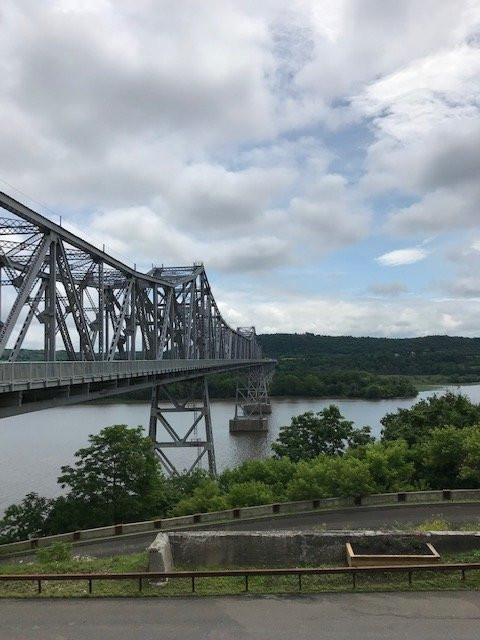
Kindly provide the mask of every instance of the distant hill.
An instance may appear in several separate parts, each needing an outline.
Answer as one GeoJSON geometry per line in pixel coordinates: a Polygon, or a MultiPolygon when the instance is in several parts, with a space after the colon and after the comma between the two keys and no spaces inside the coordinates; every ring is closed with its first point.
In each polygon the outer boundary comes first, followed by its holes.
{"type": "Polygon", "coordinates": [[[323,336],[306,333],[304,334],[265,334],[257,336],[265,354],[263,355],[281,360],[292,359],[308,369],[313,368],[319,371],[344,370],[360,370],[382,375],[446,376],[452,382],[472,382],[480,380],[480,338],[472,338],[441,336],[432,336],[403,339],[343,336],[339,337],[323,336]]]}

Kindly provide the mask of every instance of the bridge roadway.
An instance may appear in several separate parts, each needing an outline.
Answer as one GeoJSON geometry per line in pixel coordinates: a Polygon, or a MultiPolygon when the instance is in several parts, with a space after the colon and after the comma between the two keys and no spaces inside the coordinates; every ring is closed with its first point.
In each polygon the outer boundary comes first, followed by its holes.
{"type": "Polygon", "coordinates": [[[72,404],[123,393],[130,390],[149,388],[156,384],[165,384],[204,376],[209,374],[233,371],[275,363],[271,360],[237,359],[181,359],[169,360],[73,361],[41,362],[17,362],[0,364],[0,418],[61,405],[72,404]]]}
{"type": "Polygon", "coordinates": [[[338,640],[408,640],[412,639],[427,640],[478,640],[480,624],[480,593],[476,592],[423,593],[355,593],[288,596],[261,596],[166,598],[148,598],[44,600],[5,600],[0,603],[0,639],[5,640],[85,640],[157,640],[161,638],[180,640],[309,640],[313,639],[338,640]]]}

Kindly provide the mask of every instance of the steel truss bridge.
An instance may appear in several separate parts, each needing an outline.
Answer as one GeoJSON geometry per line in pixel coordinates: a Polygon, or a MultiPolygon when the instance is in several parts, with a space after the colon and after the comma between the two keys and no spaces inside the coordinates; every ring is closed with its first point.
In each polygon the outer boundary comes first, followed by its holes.
{"type": "Polygon", "coordinates": [[[272,372],[274,363],[263,359],[253,327],[231,329],[222,317],[214,298],[202,263],[184,267],[154,267],[146,273],[137,271],[0,191],[0,206],[4,212],[0,220],[0,411],[0,417],[107,397],[133,390],[150,388],[152,392],[149,432],[160,460],[167,471],[173,473],[179,471],[169,452],[176,448],[189,448],[194,455],[191,471],[206,454],[210,473],[216,474],[214,450],[206,376],[213,373],[247,371],[250,380],[256,380],[248,402],[255,404],[255,388],[264,395],[265,384],[272,372]],[[22,361],[22,345],[43,342],[43,361],[22,361]],[[168,417],[172,412],[188,412],[194,417],[183,436],[168,417]],[[178,398],[171,390],[171,383],[193,381],[188,397],[178,398]],[[198,429],[203,421],[205,436],[198,438],[198,429]]]}

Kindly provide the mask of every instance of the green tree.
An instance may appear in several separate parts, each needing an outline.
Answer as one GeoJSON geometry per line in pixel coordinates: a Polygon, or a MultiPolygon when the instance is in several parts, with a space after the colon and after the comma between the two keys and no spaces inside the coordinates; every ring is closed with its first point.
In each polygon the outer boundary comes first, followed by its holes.
{"type": "Polygon", "coordinates": [[[365,461],[357,458],[345,456],[328,456],[324,455],[312,460],[299,462],[297,466],[297,472],[287,488],[287,496],[289,500],[303,500],[339,496],[349,496],[366,495],[373,492],[374,484],[368,466],[365,461]]]}
{"type": "Polygon", "coordinates": [[[443,428],[436,428],[430,432],[428,441],[419,446],[418,474],[432,489],[453,488],[465,486],[460,477],[460,469],[465,457],[465,439],[469,428],[462,430],[450,426],[443,428]]]}
{"type": "Polygon", "coordinates": [[[0,521],[0,543],[6,543],[38,536],[43,534],[44,526],[54,504],[54,500],[39,496],[36,492],[32,492],[27,494],[23,500],[18,504],[10,505],[6,510],[3,517],[0,521]]]}
{"type": "Polygon", "coordinates": [[[190,496],[199,485],[210,477],[207,471],[200,469],[195,469],[188,473],[173,474],[164,479],[164,495],[165,509],[168,515],[172,513],[173,508],[177,505],[180,500],[190,496]]]}
{"type": "Polygon", "coordinates": [[[63,488],[68,487],[68,498],[81,505],[83,526],[94,526],[151,517],[164,510],[164,480],[153,451],[150,439],[144,436],[141,427],[129,428],[125,425],[114,425],[103,429],[99,434],[89,436],[90,446],[79,450],[75,453],[76,461],[74,466],[62,466],[62,475],[57,479],[63,488]]]}
{"type": "Polygon", "coordinates": [[[227,496],[228,503],[232,508],[239,507],[259,505],[272,503],[275,499],[272,488],[262,482],[254,480],[249,481],[232,485],[227,496]]]}
{"type": "Polygon", "coordinates": [[[178,503],[172,510],[172,515],[177,516],[205,512],[224,510],[230,508],[226,496],[223,495],[216,481],[210,478],[206,478],[200,482],[198,486],[193,491],[191,495],[181,499],[178,503]]]}
{"type": "Polygon", "coordinates": [[[467,431],[464,443],[465,451],[465,456],[460,469],[460,476],[462,480],[464,480],[469,487],[476,488],[480,487],[480,425],[476,425],[467,430],[467,431]]]}
{"type": "Polygon", "coordinates": [[[279,435],[276,442],[272,444],[272,449],[277,457],[285,456],[295,462],[312,459],[322,454],[333,455],[342,455],[348,446],[352,447],[367,444],[373,441],[368,427],[357,429],[353,427],[353,423],[344,419],[336,405],[331,405],[318,413],[309,412],[293,417],[290,425],[281,427],[279,435]]]}
{"type": "Polygon", "coordinates": [[[465,395],[448,392],[441,396],[434,395],[417,403],[409,409],[400,409],[395,413],[389,413],[380,420],[383,426],[382,437],[383,441],[403,439],[411,446],[418,443],[427,441],[433,429],[449,426],[457,428],[464,428],[480,422],[480,405],[474,404],[465,395]]]}
{"type": "Polygon", "coordinates": [[[289,459],[285,457],[279,459],[271,458],[263,460],[247,460],[238,467],[234,469],[227,469],[219,476],[219,486],[225,493],[229,492],[233,485],[254,482],[259,482],[266,486],[271,490],[274,500],[279,500],[283,499],[286,487],[295,473],[296,465],[289,459]]]}
{"type": "Polygon", "coordinates": [[[349,450],[345,457],[356,457],[364,461],[369,471],[373,485],[373,492],[378,493],[411,489],[415,471],[415,467],[412,456],[407,444],[403,439],[386,443],[376,442],[367,446],[349,450]]]}

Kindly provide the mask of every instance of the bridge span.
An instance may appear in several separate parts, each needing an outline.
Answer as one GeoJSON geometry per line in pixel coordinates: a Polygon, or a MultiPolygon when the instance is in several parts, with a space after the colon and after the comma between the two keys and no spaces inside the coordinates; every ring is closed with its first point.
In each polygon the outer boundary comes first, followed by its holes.
{"type": "Polygon", "coordinates": [[[206,376],[213,373],[247,371],[248,379],[242,398],[242,407],[264,407],[268,382],[275,362],[263,358],[253,327],[231,328],[222,317],[212,292],[203,264],[174,267],[154,267],[144,273],[124,263],[6,194],[0,192],[0,207],[6,212],[0,219],[0,359],[0,417],[115,395],[129,390],[152,388],[149,430],[156,451],[166,469],[173,473],[178,470],[167,451],[179,447],[190,447],[197,452],[190,470],[207,454],[210,472],[215,475],[215,461],[206,376]],[[169,412],[188,412],[194,416],[192,424],[182,436],[168,418],[169,412]],[[196,380],[202,384],[182,398],[175,397],[168,384],[196,380]],[[25,347],[40,344],[44,347],[41,362],[25,362],[25,347]],[[198,430],[203,419],[206,437],[199,439],[198,430]]]}

